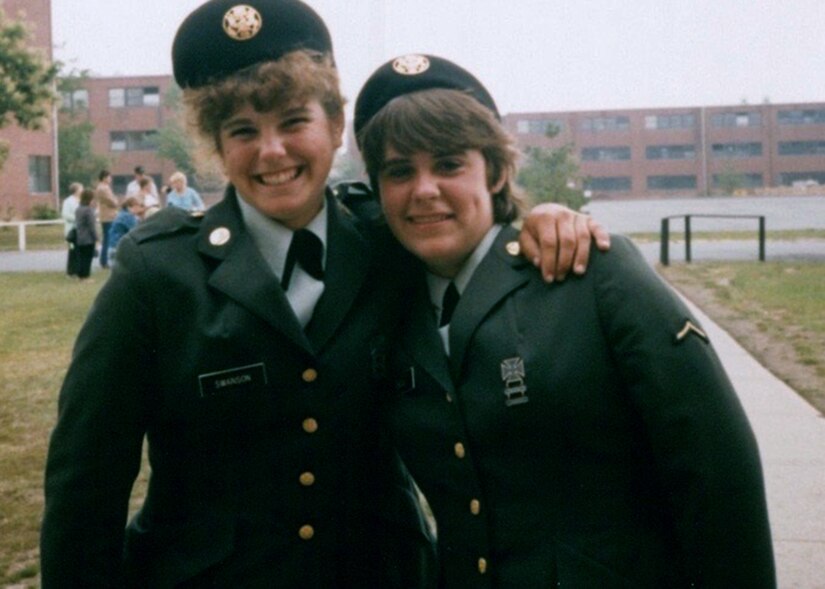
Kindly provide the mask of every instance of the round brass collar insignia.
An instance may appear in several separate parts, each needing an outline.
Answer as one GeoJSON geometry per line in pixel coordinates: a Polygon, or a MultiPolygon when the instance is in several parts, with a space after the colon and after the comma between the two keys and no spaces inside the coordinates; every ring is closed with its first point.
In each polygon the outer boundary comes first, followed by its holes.
{"type": "Polygon", "coordinates": [[[237,41],[244,41],[249,40],[256,36],[260,31],[262,27],[262,18],[259,12],[252,6],[240,4],[233,7],[227,11],[223,18],[223,29],[229,37],[237,41]]]}
{"type": "Polygon", "coordinates": [[[505,247],[508,254],[512,256],[518,256],[521,250],[519,242],[515,241],[512,241],[507,243],[505,247]]]}
{"type": "Polygon", "coordinates": [[[392,63],[393,70],[398,74],[411,76],[421,74],[427,71],[430,67],[430,61],[426,56],[415,54],[410,54],[398,58],[392,63]]]}
{"type": "Polygon", "coordinates": [[[222,246],[229,242],[231,236],[231,232],[225,227],[220,227],[215,229],[210,233],[209,237],[209,241],[211,245],[216,246],[222,246]]]}

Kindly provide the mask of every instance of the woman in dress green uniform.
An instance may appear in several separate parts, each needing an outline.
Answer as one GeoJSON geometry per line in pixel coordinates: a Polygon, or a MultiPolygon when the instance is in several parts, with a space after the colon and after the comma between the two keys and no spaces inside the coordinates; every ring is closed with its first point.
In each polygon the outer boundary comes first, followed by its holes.
{"type": "Polygon", "coordinates": [[[774,587],[774,567],[760,462],[755,439],[735,393],[699,323],[626,238],[614,237],[610,253],[596,253],[586,275],[560,287],[545,285],[534,268],[519,257],[515,231],[508,225],[518,213],[513,142],[501,126],[493,99],[472,75],[445,59],[420,55],[400,57],[379,68],[362,89],[356,104],[356,130],[369,175],[379,194],[387,223],[400,242],[422,262],[410,306],[389,371],[396,393],[387,404],[387,420],[402,458],[429,501],[436,519],[442,586],[448,588],[597,587],[601,588],[774,587]]]}

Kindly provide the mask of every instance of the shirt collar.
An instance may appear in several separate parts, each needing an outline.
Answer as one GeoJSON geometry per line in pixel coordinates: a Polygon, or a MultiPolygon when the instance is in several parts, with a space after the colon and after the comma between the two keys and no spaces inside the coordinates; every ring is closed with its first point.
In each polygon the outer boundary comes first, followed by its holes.
{"type": "MultiPolygon", "coordinates": [[[[276,276],[282,276],[288,251],[294,231],[261,213],[245,201],[243,197],[238,193],[237,198],[244,224],[251,236],[258,249],[276,276]]],[[[317,236],[321,241],[323,248],[322,266],[325,266],[328,217],[326,209],[326,199],[323,199],[321,211],[304,227],[317,236]]]]}
{"type": "Polygon", "coordinates": [[[427,280],[430,299],[437,313],[440,313],[442,301],[450,282],[454,282],[459,294],[463,294],[475,271],[489,251],[504,225],[494,224],[488,231],[476,247],[473,252],[453,279],[441,277],[427,271],[427,280]]]}

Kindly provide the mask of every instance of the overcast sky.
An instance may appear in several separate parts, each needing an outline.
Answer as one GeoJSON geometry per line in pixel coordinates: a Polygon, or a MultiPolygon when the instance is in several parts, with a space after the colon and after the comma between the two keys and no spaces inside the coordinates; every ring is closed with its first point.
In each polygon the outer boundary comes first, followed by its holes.
{"type": "MultiPolygon", "coordinates": [[[[346,95],[353,103],[359,87],[373,69],[391,57],[412,52],[433,53],[454,60],[477,75],[490,89],[503,113],[515,112],[736,104],[740,103],[825,101],[825,0],[309,0],[330,28],[346,95]]],[[[202,0],[52,0],[55,57],[68,67],[103,76],[171,73],[170,55],[172,39],[180,22],[202,0]]]]}

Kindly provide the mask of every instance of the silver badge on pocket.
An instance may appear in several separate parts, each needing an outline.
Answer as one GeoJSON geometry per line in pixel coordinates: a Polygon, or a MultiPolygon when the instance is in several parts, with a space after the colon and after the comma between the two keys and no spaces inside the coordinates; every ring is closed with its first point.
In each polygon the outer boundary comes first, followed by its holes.
{"type": "Polygon", "coordinates": [[[529,399],[527,395],[527,388],[524,382],[525,372],[524,361],[519,357],[502,360],[501,367],[501,373],[504,384],[505,405],[509,407],[526,403],[529,399]]]}

